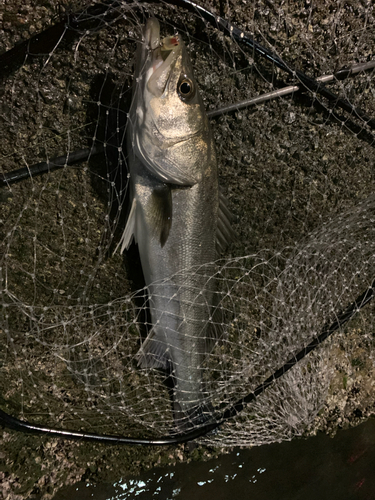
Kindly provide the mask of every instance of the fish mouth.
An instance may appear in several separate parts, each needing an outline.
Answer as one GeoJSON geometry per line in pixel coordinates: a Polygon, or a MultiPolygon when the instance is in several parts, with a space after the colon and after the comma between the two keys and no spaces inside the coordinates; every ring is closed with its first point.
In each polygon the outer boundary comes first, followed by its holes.
{"type": "Polygon", "coordinates": [[[182,55],[182,42],[177,35],[168,36],[160,40],[160,24],[156,18],[151,18],[146,22],[145,33],[145,44],[150,55],[149,66],[147,70],[146,83],[148,91],[155,97],[159,97],[163,94],[169,79],[175,67],[178,60],[182,55]]]}

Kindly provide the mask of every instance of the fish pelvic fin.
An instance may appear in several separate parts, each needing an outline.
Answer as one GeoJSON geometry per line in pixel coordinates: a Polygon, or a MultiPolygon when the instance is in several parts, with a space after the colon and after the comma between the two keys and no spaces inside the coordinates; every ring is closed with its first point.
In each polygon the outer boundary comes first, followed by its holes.
{"type": "Polygon", "coordinates": [[[172,223],[172,199],[171,188],[166,183],[153,189],[151,196],[151,211],[153,219],[152,224],[155,236],[159,239],[161,247],[163,247],[167,241],[172,223]]]}
{"type": "Polygon", "coordinates": [[[130,212],[127,221],[124,231],[120,240],[113,253],[114,255],[120,247],[120,254],[122,254],[126,248],[127,251],[132,241],[135,232],[136,210],[136,200],[134,197],[133,199],[130,212]]]}
{"type": "Polygon", "coordinates": [[[170,358],[168,350],[168,346],[164,337],[164,335],[159,335],[153,329],[143,343],[136,356],[138,359],[138,366],[141,368],[157,369],[168,370],[170,366],[170,358]]]}
{"type": "Polygon", "coordinates": [[[218,221],[216,235],[216,251],[218,255],[224,252],[231,242],[232,243],[237,237],[236,232],[233,230],[232,225],[234,218],[228,207],[228,203],[226,198],[223,193],[219,189],[219,198],[218,221]]]}

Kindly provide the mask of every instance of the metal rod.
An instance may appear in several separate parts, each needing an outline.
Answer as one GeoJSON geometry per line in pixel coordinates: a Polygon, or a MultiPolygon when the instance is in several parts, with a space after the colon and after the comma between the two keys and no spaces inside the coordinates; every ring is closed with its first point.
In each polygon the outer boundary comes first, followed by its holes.
{"type": "MultiPolygon", "coordinates": [[[[238,102],[234,104],[227,105],[207,112],[208,117],[211,118],[227,113],[241,109],[249,106],[259,104],[274,99],[288,95],[301,90],[301,85],[294,85],[292,86],[287,86],[271,92],[262,94],[253,98],[238,102]]],[[[344,68],[333,74],[321,76],[315,79],[319,82],[326,83],[332,82],[334,80],[342,80],[363,71],[366,71],[375,67],[375,60],[364,63],[358,63],[348,68],[344,68]]]]}
{"type": "MultiPolygon", "coordinates": [[[[107,24],[101,20],[101,15],[106,15],[106,21],[111,13],[117,13],[117,8],[124,4],[131,8],[142,8],[142,3],[126,0],[122,2],[110,0],[93,6],[84,11],[67,16],[57,24],[34,36],[5,53],[0,55],[0,76],[5,76],[25,61],[29,56],[39,52],[46,53],[46,46],[49,52],[55,49],[63,39],[69,43],[85,30],[93,29],[97,30],[107,24]]],[[[303,72],[291,66],[270,50],[260,44],[235,25],[190,0],[155,0],[155,3],[165,3],[184,8],[192,12],[199,14],[214,27],[220,30],[226,35],[245,45],[290,75],[297,78],[305,89],[319,94],[347,112],[365,121],[370,128],[375,129],[375,120],[371,118],[362,110],[353,106],[350,102],[338,96],[324,86],[322,82],[308,76],[303,72]]]]}
{"type": "MultiPolygon", "coordinates": [[[[78,162],[87,160],[91,156],[99,154],[103,152],[104,148],[99,146],[88,149],[78,150],[67,155],[54,158],[46,162],[41,162],[30,167],[24,167],[4,174],[0,174],[0,186],[7,186],[38,175],[60,169],[78,162]]],[[[207,112],[208,117],[212,118],[253,105],[259,104],[274,99],[291,94],[301,90],[301,86],[295,85],[286,87],[271,92],[262,94],[253,98],[228,105],[207,112]]],[[[338,79],[343,80],[360,72],[369,70],[375,68],[375,60],[364,63],[357,63],[348,68],[344,68],[333,74],[318,77],[316,81],[328,83],[338,79]]]]}

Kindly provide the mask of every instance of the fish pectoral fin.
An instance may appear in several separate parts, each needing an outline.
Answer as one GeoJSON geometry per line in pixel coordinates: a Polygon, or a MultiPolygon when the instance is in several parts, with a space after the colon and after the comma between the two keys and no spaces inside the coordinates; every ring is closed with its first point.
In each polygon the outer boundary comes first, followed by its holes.
{"type": "Polygon", "coordinates": [[[136,209],[136,200],[137,199],[133,198],[131,209],[129,214],[125,228],[121,238],[113,253],[116,253],[120,247],[120,254],[122,254],[125,249],[128,249],[131,243],[132,239],[135,234],[136,209]]]}
{"type": "Polygon", "coordinates": [[[161,247],[163,247],[167,241],[172,223],[172,195],[170,186],[164,184],[153,189],[151,196],[151,208],[150,212],[152,215],[152,226],[154,230],[154,234],[157,239],[159,239],[161,247]]]}
{"type": "Polygon", "coordinates": [[[226,198],[223,193],[219,190],[219,201],[218,220],[216,236],[216,250],[218,255],[225,251],[231,242],[235,240],[237,236],[231,225],[234,219],[233,215],[228,208],[228,203],[226,198]]]}
{"type": "Polygon", "coordinates": [[[170,358],[168,350],[168,346],[164,339],[160,339],[157,333],[155,334],[152,330],[143,343],[136,356],[138,359],[138,366],[142,368],[150,368],[168,370],[170,363],[170,358]]]}

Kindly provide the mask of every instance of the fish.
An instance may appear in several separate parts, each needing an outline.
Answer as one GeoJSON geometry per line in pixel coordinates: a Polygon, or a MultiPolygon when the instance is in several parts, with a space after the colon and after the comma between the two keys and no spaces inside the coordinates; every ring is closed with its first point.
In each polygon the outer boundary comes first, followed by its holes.
{"type": "Polygon", "coordinates": [[[222,250],[230,243],[232,234],[230,213],[225,199],[219,191],[217,160],[213,136],[186,47],[180,35],[176,33],[161,39],[159,21],[151,17],[145,25],[142,40],[137,47],[132,103],[129,110],[126,142],[130,189],[129,215],[119,244],[120,253],[128,249],[133,240],[138,246],[141,264],[149,299],[149,307],[152,326],[137,355],[139,368],[166,370],[173,380],[172,405],[175,425],[182,430],[207,422],[212,411],[202,379],[202,363],[222,331],[214,323],[219,311],[215,297],[217,285],[214,276],[213,263],[222,250]]]}

